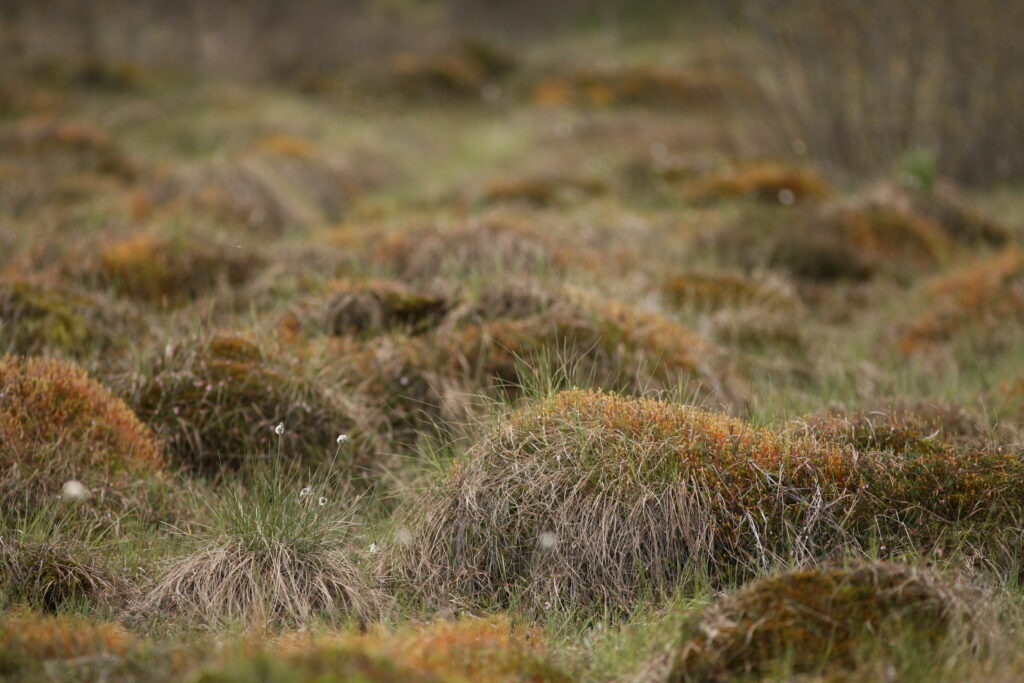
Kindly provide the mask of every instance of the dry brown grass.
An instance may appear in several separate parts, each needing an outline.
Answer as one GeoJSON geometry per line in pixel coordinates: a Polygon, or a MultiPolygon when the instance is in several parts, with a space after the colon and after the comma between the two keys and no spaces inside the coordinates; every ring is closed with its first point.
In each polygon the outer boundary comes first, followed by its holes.
{"type": "Polygon", "coordinates": [[[384,598],[369,585],[347,550],[319,544],[313,547],[301,546],[268,536],[253,540],[226,537],[211,544],[204,550],[173,560],[157,581],[132,608],[133,613],[143,618],[170,615],[209,625],[226,624],[234,621],[275,626],[308,624],[315,620],[344,622],[352,618],[364,622],[378,617],[384,598]]]}
{"type": "Polygon", "coordinates": [[[779,279],[772,280],[767,278],[759,280],[728,272],[692,272],[669,278],[662,283],[662,291],[668,301],[676,307],[703,310],[756,307],[771,310],[791,310],[799,306],[799,299],[787,284],[779,279]]]}
{"type": "Polygon", "coordinates": [[[928,572],[898,565],[877,563],[847,568],[817,568],[777,575],[756,581],[708,609],[680,650],[669,677],[669,681],[724,681],[744,677],[767,676],[785,671],[788,675],[856,670],[858,659],[870,643],[882,651],[894,647],[893,639],[915,639],[916,647],[932,646],[952,633],[969,637],[977,646],[983,639],[983,634],[967,626],[973,621],[973,610],[966,596],[928,572]]]}
{"type": "Polygon", "coordinates": [[[719,74],[704,70],[679,71],[655,68],[635,67],[618,70],[580,70],[566,74],[549,76],[535,86],[531,98],[536,104],[549,107],[572,106],[633,106],[671,109],[714,105],[723,101],[726,91],[735,89],[737,84],[719,74]]]}
{"type": "Polygon", "coordinates": [[[741,420],[665,402],[575,391],[559,394],[515,412],[452,464],[442,481],[425,490],[404,519],[413,539],[409,546],[395,545],[391,569],[400,586],[432,602],[477,605],[516,602],[539,613],[555,607],[583,615],[630,608],[644,595],[670,593],[688,569],[702,568],[716,580],[783,562],[826,556],[879,542],[888,551],[977,544],[987,549],[986,561],[1011,563],[1020,515],[1020,479],[1024,464],[1021,454],[947,447],[906,452],[880,447],[862,448],[844,437],[833,440],[754,428],[741,420]]]}
{"type": "Polygon", "coordinates": [[[604,194],[608,188],[600,180],[575,176],[550,174],[497,179],[485,184],[477,199],[484,204],[511,203],[519,203],[537,207],[547,207],[585,198],[590,198],[604,194]]]}
{"type": "Polygon", "coordinates": [[[960,338],[974,338],[985,344],[998,344],[1001,338],[1014,335],[1014,326],[1024,319],[1024,253],[1018,247],[1010,247],[995,255],[981,260],[958,271],[937,277],[928,288],[923,311],[898,329],[898,345],[907,354],[960,338]]]}
{"type": "Polygon", "coordinates": [[[95,504],[132,507],[149,486],[166,474],[166,463],[161,443],[126,404],[72,363],[48,358],[6,356],[0,360],[0,462],[4,505],[35,504],[57,496],[63,483],[70,479],[79,479],[91,491],[95,504]]]}

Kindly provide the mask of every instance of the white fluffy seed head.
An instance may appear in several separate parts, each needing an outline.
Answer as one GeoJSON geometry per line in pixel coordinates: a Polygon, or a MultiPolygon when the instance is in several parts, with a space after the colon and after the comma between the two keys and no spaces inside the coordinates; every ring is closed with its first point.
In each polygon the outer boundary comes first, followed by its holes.
{"type": "Polygon", "coordinates": [[[538,543],[541,548],[547,550],[552,549],[557,543],[557,536],[554,532],[546,531],[540,534],[538,538],[538,543]]]}
{"type": "Polygon", "coordinates": [[[337,438],[337,445],[341,445],[349,441],[349,437],[345,434],[340,434],[337,438]]]}
{"type": "Polygon", "coordinates": [[[285,430],[284,424],[283,423],[279,423],[274,429],[275,434],[279,436],[283,434],[285,430]]]}
{"type": "Polygon", "coordinates": [[[61,498],[66,501],[73,502],[83,501],[89,498],[91,494],[89,490],[78,480],[73,479],[63,483],[61,491],[61,498]]]}

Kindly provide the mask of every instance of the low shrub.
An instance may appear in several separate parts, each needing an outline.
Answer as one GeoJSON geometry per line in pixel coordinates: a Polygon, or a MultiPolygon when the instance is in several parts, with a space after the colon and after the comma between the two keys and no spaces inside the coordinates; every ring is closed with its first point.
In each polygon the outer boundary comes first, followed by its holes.
{"type": "MultiPolygon", "coordinates": [[[[693,627],[691,636],[683,643],[667,680],[672,681],[723,681],[746,677],[810,674],[856,670],[858,660],[870,646],[883,651],[912,640],[916,647],[934,646],[944,637],[965,632],[972,619],[972,610],[964,596],[928,572],[894,564],[876,563],[844,568],[815,568],[780,574],[755,581],[710,607],[693,627]]],[[[979,633],[968,633],[971,638],[980,641],[979,633]]]]}
{"type": "Polygon", "coordinates": [[[977,551],[989,562],[1011,566],[1019,543],[1024,456],[1002,450],[941,448],[912,450],[858,449],[856,443],[753,427],[742,420],[663,401],[625,398],[604,392],[562,392],[514,412],[461,456],[404,512],[411,543],[392,547],[390,570],[399,587],[432,602],[473,605],[518,604],[537,612],[559,607],[585,616],[632,609],[643,597],[668,595],[689,571],[700,571],[720,582],[780,563],[818,558],[877,544],[885,555],[910,546],[923,552],[942,546],[977,551]]]}
{"type": "Polygon", "coordinates": [[[48,358],[5,356],[0,361],[0,496],[5,507],[34,506],[57,497],[64,482],[73,479],[80,480],[91,494],[91,506],[124,510],[142,507],[153,488],[166,484],[166,463],[161,443],[124,402],[94,380],[81,368],[71,362],[48,358]]]}

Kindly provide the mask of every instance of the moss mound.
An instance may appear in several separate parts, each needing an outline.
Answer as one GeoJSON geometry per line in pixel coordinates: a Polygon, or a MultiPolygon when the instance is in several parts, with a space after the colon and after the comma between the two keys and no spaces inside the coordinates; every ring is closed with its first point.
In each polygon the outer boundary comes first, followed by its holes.
{"type": "Polygon", "coordinates": [[[483,204],[518,203],[536,207],[547,207],[572,201],[577,199],[602,195],[608,190],[600,180],[568,175],[540,175],[534,176],[512,177],[494,180],[486,184],[478,198],[483,204]]]}
{"type": "Polygon", "coordinates": [[[710,608],[696,625],[694,634],[684,643],[669,677],[670,681],[722,681],[745,677],[769,676],[786,670],[790,675],[855,669],[859,653],[869,640],[884,649],[896,638],[913,638],[917,646],[933,645],[958,625],[965,625],[971,618],[966,604],[951,588],[932,575],[904,566],[880,563],[850,568],[820,568],[793,572],[758,580],[710,608]]]}
{"type": "Polygon", "coordinates": [[[1003,339],[1013,339],[1020,321],[1024,321],[1024,253],[1018,247],[1012,247],[951,274],[938,277],[927,289],[924,311],[912,319],[898,331],[898,345],[906,353],[927,349],[943,343],[965,338],[975,340],[984,345],[998,346],[1003,339]]]}
{"type": "Polygon", "coordinates": [[[166,466],[160,442],[123,401],[88,376],[84,370],[70,362],[46,358],[6,356],[0,359],[0,491],[5,505],[34,505],[57,496],[63,483],[72,479],[80,480],[92,494],[93,504],[129,508],[139,505],[148,488],[163,476],[166,466]]]}
{"type": "Polygon", "coordinates": [[[242,336],[221,334],[208,339],[187,339],[151,359],[141,374],[127,380],[126,399],[167,443],[169,452],[181,466],[206,474],[215,474],[224,469],[237,469],[241,464],[277,452],[278,438],[274,433],[275,425],[284,424],[282,451],[287,458],[313,464],[333,453],[336,436],[343,433],[351,436],[352,464],[360,468],[377,469],[373,422],[356,398],[325,388],[289,358],[275,353],[242,336]]]}
{"type": "Polygon", "coordinates": [[[996,552],[1019,544],[1024,460],[1020,454],[947,448],[917,452],[858,450],[851,443],[786,434],[687,406],[646,399],[628,399],[605,393],[570,391],[516,411],[454,463],[443,477],[407,510],[411,545],[394,547],[393,570],[399,585],[432,601],[483,604],[519,601],[536,611],[559,606],[587,613],[630,608],[644,595],[670,593],[687,567],[701,567],[717,580],[782,561],[829,556],[851,546],[865,548],[879,541],[890,553],[914,543],[919,548],[967,543],[990,551],[988,561],[1015,561],[996,552]]]}
{"type": "Polygon", "coordinates": [[[238,287],[250,279],[261,264],[261,260],[251,253],[215,243],[196,239],[172,238],[151,233],[141,233],[105,245],[100,251],[98,260],[85,267],[84,278],[134,299],[171,306],[182,305],[219,287],[238,287]]]}
{"type": "Polygon", "coordinates": [[[686,72],[657,68],[637,66],[614,70],[578,70],[570,73],[554,75],[544,79],[533,88],[532,98],[535,103],[545,106],[630,106],[665,108],[704,106],[722,102],[725,93],[734,86],[719,75],[697,70],[686,72]]]}
{"type": "Polygon", "coordinates": [[[0,351],[26,355],[36,355],[45,352],[57,352],[75,357],[82,357],[93,351],[106,351],[124,346],[126,334],[139,331],[141,324],[136,317],[93,297],[38,285],[23,279],[2,279],[0,283],[0,333],[5,345],[0,351]]]}

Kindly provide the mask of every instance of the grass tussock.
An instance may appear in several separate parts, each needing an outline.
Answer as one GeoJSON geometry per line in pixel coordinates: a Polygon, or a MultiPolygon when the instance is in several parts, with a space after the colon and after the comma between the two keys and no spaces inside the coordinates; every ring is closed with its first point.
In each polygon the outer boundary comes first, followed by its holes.
{"type": "MultiPolygon", "coordinates": [[[[448,49],[431,53],[401,52],[391,59],[391,77],[396,91],[407,97],[444,100],[488,98],[489,91],[499,87],[500,83],[517,68],[516,59],[491,42],[478,39],[466,39],[448,49]]],[[[500,90],[493,91],[500,94],[500,90]]]]}
{"type": "Polygon", "coordinates": [[[374,250],[372,261],[404,280],[427,280],[441,276],[475,275],[518,272],[563,272],[579,259],[578,255],[554,238],[517,221],[489,218],[457,226],[447,230],[432,226],[407,230],[384,237],[374,250]]]}
{"type": "Polygon", "coordinates": [[[384,604],[384,597],[364,576],[358,564],[351,521],[344,505],[352,492],[332,484],[334,478],[315,477],[315,484],[275,463],[258,471],[248,485],[232,487],[204,504],[210,521],[192,539],[194,551],[170,561],[159,578],[131,609],[134,614],[143,619],[171,613],[200,624],[213,625],[237,622],[275,626],[298,626],[316,620],[341,624],[353,620],[363,623],[378,616],[384,604]]]}
{"type": "Polygon", "coordinates": [[[875,563],[845,568],[814,568],[776,575],[753,582],[709,608],[691,628],[692,633],[682,645],[667,680],[674,681],[723,681],[749,677],[830,673],[855,671],[867,648],[874,647],[873,658],[894,655],[884,651],[913,640],[915,647],[930,648],[949,635],[966,636],[979,645],[984,638],[973,623],[973,610],[966,596],[929,572],[895,564],[875,563]]]}
{"type": "Polygon", "coordinates": [[[0,481],[4,505],[34,505],[58,495],[64,482],[73,479],[80,480],[91,494],[93,504],[133,507],[153,484],[166,473],[166,462],[161,442],[126,404],[73,363],[49,358],[8,356],[0,359],[0,481]]]}
{"type": "Polygon", "coordinates": [[[1012,564],[1021,515],[1020,481],[1024,460],[1019,453],[947,447],[905,452],[875,446],[860,449],[848,439],[811,438],[752,426],[737,419],[663,401],[624,398],[611,394],[570,390],[520,409],[469,449],[408,511],[412,543],[395,547],[394,572],[400,585],[432,601],[477,605],[516,602],[538,612],[560,607],[578,614],[600,614],[602,609],[630,609],[647,593],[666,595],[695,567],[719,580],[780,563],[816,558],[880,543],[887,553],[912,546],[925,552],[937,547],[985,546],[988,561],[1012,564]]]}
{"type": "Polygon", "coordinates": [[[91,173],[121,177],[128,179],[133,178],[137,170],[113,142],[107,130],[88,122],[54,119],[34,120],[30,119],[14,127],[7,127],[0,135],[0,145],[6,153],[28,161],[35,167],[45,168],[52,173],[91,173]]]}
{"type": "Polygon", "coordinates": [[[927,349],[959,338],[977,339],[984,345],[998,345],[1000,340],[1013,337],[1017,324],[1024,319],[1024,253],[1018,247],[1011,247],[955,272],[937,277],[928,287],[924,310],[912,318],[898,331],[898,345],[906,353],[927,349]]]}
{"type": "Polygon", "coordinates": [[[261,458],[277,446],[274,428],[279,424],[285,425],[284,454],[291,460],[315,464],[329,451],[339,434],[351,435],[351,464],[363,469],[374,464],[374,423],[357,398],[327,386],[301,369],[296,361],[241,335],[220,334],[205,338],[190,338],[171,345],[150,359],[145,370],[127,379],[124,394],[138,413],[167,443],[168,452],[180,466],[209,475],[261,458]]]}
{"type": "Polygon", "coordinates": [[[542,175],[536,176],[514,177],[494,180],[486,184],[477,200],[484,204],[514,203],[543,208],[571,202],[579,199],[603,195],[607,190],[605,184],[595,179],[565,175],[542,175]]]}
{"type": "Polygon", "coordinates": [[[731,273],[692,272],[666,279],[662,284],[662,291],[665,297],[673,306],[686,309],[709,310],[755,307],[770,310],[789,310],[798,307],[798,298],[784,280],[766,278],[758,280],[731,273]]]}
{"type": "Polygon", "coordinates": [[[25,604],[48,613],[54,613],[86,603],[105,604],[117,599],[125,590],[124,582],[118,579],[86,552],[85,548],[57,537],[38,540],[20,540],[9,536],[0,536],[0,592],[5,606],[25,604]]]}

